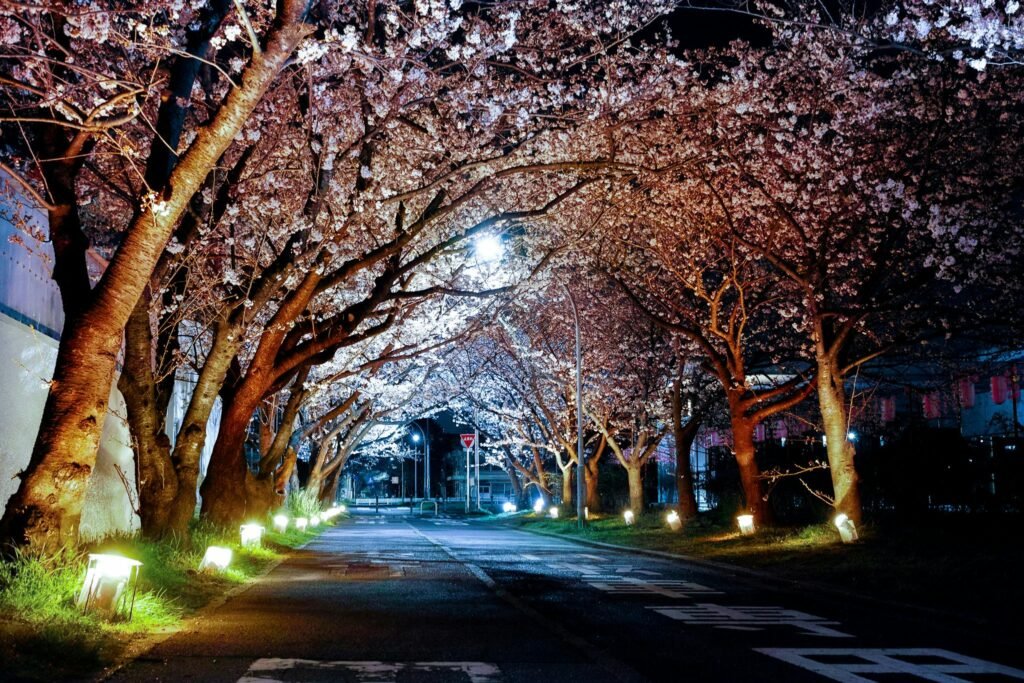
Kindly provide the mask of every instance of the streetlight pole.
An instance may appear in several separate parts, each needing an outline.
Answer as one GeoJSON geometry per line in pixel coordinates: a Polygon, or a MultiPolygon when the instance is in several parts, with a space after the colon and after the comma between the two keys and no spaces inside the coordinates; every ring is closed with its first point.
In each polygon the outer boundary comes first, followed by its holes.
{"type": "Polygon", "coordinates": [[[429,428],[426,432],[415,420],[408,423],[417,429],[424,443],[424,486],[423,488],[425,500],[431,500],[430,471],[430,440],[428,434],[429,428]]]}
{"type": "Polygon", "coordinates": [[[570,290],[564,283],[560,283],[568,296],[573,314],[575,329],[576,396],[577,440],[577,484],[576,488],[577,502],[577,525],[581,530],[585,525],[585,478],[586,474],[583,432],[582,365],[581,333],[577,306],[570,290]]]}

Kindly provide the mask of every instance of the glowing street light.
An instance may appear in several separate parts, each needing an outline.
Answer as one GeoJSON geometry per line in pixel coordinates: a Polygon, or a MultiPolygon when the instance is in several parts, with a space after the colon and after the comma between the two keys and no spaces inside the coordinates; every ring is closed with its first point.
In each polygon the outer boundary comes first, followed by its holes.
{"type": "Polygon", "coordinates": [[[131,621],[133,610],[141,562],[117,555],[107,554],[89,554],[86,576],[76,602],[83,611],[95,611],[105,613],[111,618],[127,613],[127,620],[131,621]]]}
{"type": "Polygon", "coordinates": [[[273,524],[275,529],[279,532],[284,533],[286,530],[289,522],[289,518],[286,515],[280,514],[273,516],[273,524]]]}
{"type": "Polygon", "coordinates": [[[476,238],[474,242],[474,250],[478,260],[486,263],[499,260],[504,255],[504,246],[499,236],[492,234],[483,234],[476,238]]]}
{"type": "Polygon", "coordinates": [[[200,571],[214,570],[215,571],[224,571],[230,563],[232,556],[232,551],[228,548],[216,546],[209,546],[206,551],[199,567],[200,571]]]}
{"type": "Polygon", "coordinates": [[[635,516],[632,510],[626,510],[623,514],[624,520],[626,525],[630,526],[634,525],[635,521],[635,516]]]}
{"type": "Polygon", "coordinates": [[[300,517],[295,520],[295,527],[300,531],[305,531],[308,525],[309,521],[306,517],[300,517]]]}
{"type": "Polygon", "coordinates": [[[840,534],[843,543],[852,543],[858,540],[858,534],[854,523],[845,513],[839,513],[834,519],[834,523],[840,534]]]}
{"type": "Polygon", "coordinates": [[[737,516],[737,521],[741,535],[748,536],[754,535],[755,531],[754,517],[751,513],[737,516]]]}
{"type": "Polygon", "coordinates": [[[261,544],[262,535],[265,530],[263,526],[255,524],[245,524],[240,527],[241,545],[244,547],[259,547],[261,544]]]}
{"type": "Polygon", "coordinates": [[[680,518],[677,512],[673,510],[667,515],[666,520],[670,527],[674,531],[679,531],[682,527],[682,523],[680,518]]]}

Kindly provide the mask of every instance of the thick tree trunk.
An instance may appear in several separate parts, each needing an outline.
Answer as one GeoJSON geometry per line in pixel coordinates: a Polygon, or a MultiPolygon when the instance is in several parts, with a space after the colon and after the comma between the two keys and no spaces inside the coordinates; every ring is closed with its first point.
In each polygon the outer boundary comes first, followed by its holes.
{"type": "Polygon", "coordinates": [[[284,460],[281,467],[277,471],[275,475],[275,490],[279,496],[286,496],[287,486],[294,470],[297,459],[297,452],[294,448],[288,447],[284,460]]]}
{"type": "Polygon", "coordinates": [[[306,5],[299,2],[282,3],[279,21],[271,31],[265,49],[247,66],[240,86],[231,91],[210,124],[202,129],[173,172],[157,211],[147,210],[132,222],[88,305],[79,316],[67,320],[35,446],[18,491],[12,496],[0,525],[0,533],[7,541],[41,550],[53,550],[76,542],[86,487],[96,459],[123,330],[175,226],[208,173],[239,132],[307,31],[300,21],[306,5]]]}
{"type": "Polygon", "coordinates": [[[633,466],[626,467],[627,475],[630,504],[630,509],[637,515],[641,514],[645,511],[642,472],[643,466],[638,462],[633,466]]]}
{"type": "Polygon", "coordinates": [[[678,514],[684,522],[696,518],[698,512],[691,467],[690,454],[700,421],[696,416],[692,416],[683,426],[681,380],[677,377],[673,383],[672,398],[672,424],[675,455],[675,482],[677,493],[678,514]]]}
{"type": "Polygon", "coordinates": [[[142,533],[149,538],[159,538],[167,531],[172,503],[178,488],[178,477],[171,460],[170,441],[164,431],[164,411],[158,406],[157,387],[152,368],[152,332],[148,306],[149,296],[143,296],[130,317],[125,332],[126,336],[124,368],[119,381],[119,387],[126,401],[129,428],[133,438],[139,473],[138,488],[142,533]]]}
{"type": "Polygon", "coordinates": [[[562,476],[562,490],[561,505],[568,509],[573,503],[574,484],[573,477],[574,467],[571,461],[566,467],[561,468],[562,476]]]}
{"type": "Polygon", "coordinates": [[[772,518],[767,504],[764,498],[762,482],[755,456],[756,451],[753,436],[754,425],[750,420],[738,417],[734,414],[732,418],[732,426],[734,446],[734,456],[737,461],[746,510],[753,515],[757,524],[762,525],[768,525],[772,523],[772,518]]]}
{"type": "Polygon", "coordinates": [[[590,512],[601,512],[601,504],[599,492],[600,458],[592,456],[587,459],[585,467],[586,471],[585,485],[586,493],[586,506],[590,512]]]}
{"type": "Polygon", "coordinates": [[[818,397],[820,411],[822,418],[835,501],[835,508],[837,512],[845,514],[856,523],[860,522],[862,513],[858,482],[858,476],[855,465],[855,445],[848,439],[849,427],[849,411],[842,377],[838,376],[837,369],[827,356],[819,356],[818,361],[818,397]]]}
{"type": "Polygon", "coordinates": [[[202,516],[217,525],[229,526],[241,522],[246,515],[246,493],[245,486],[248,470],[244,456],[244,446],[255,407],[259,405],[259,399],[252,401],[250,396],[236,394],[226,405],[222,417],[220,429],[201,488],[202,504],[202,516]]]}

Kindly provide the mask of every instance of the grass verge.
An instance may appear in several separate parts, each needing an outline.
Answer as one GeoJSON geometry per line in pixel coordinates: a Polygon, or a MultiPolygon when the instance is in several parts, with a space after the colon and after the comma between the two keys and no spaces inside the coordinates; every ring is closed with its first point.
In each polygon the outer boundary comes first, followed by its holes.
{"type": "Polygon", "coordinates": [[[599,516],[591,520],[586,530],[577,530],[575,519],[551,519],[530,514],[500,520],[507,524],[594,541],[667,552],[760,570],[782,579],[816,583],[877,598],[956,613],[997,626],[1011,625],[1017,606],[1024,603],[1024,585],[1017,578],[1024,559],[1024,546],[1019,542],[1020,516],[944,515],[908,519],[882,518],[862,526],[859,543],[843,545],[834,526],[827,524],[757,531],[755,536],[743,537],[734,528],[698,519],[678,533],[669,530],[662,515],[644,515],[628,528],[621,517],[599,516]]]}
{"type": "Polygon", "coordinates": [[[173,628],[194,610],[263,572],[272,563],[316,536],[323,529],[302,532],[292,529],[282,533],[267,529],[261,548],[242,548],[237,535],[196,523],[187,538],[156,542],[138,538],[113,538],[76,552],[67,551],[43,557],[22,554],[0,562],[0,653],[4,666],[4,680],[42,681],[89,678],[116,660],[133,639],[173,628]],[[84,613],[74,604],[84,579],[88,552],[112,552],[143,562],[132,620],[109,621],[97,615],[84,613]],[[232,549],[232,560],[227,570],[215,574],[197,570],[206,548],[212,544],[232,549]]]}

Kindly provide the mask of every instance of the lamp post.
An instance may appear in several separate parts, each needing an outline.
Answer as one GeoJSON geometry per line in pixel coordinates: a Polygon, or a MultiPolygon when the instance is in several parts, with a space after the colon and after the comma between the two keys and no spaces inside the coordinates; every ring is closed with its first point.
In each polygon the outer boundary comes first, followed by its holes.
{"type": "Polygon", "coordinates": [[[423,487],[425,500],[431,500],[430,473],[430,440],[426,432],[414,421],[409,423],[419,431],[419,434],[413,434],[413,439],[414,443],[418,441],[421,436],[424,443],[424,485],[423,487]]]}
{"type": "Polygon", "coordinates": [[[570,290],[564,283],[560,283],[568,298],[572,309],[575,329],[576,398],[577,438],[577,505],[577,525],[581,530],[585,525],[585,458],[583,436],[582,374],[582,359],[580,326],[577,306],[570,290]]]}

